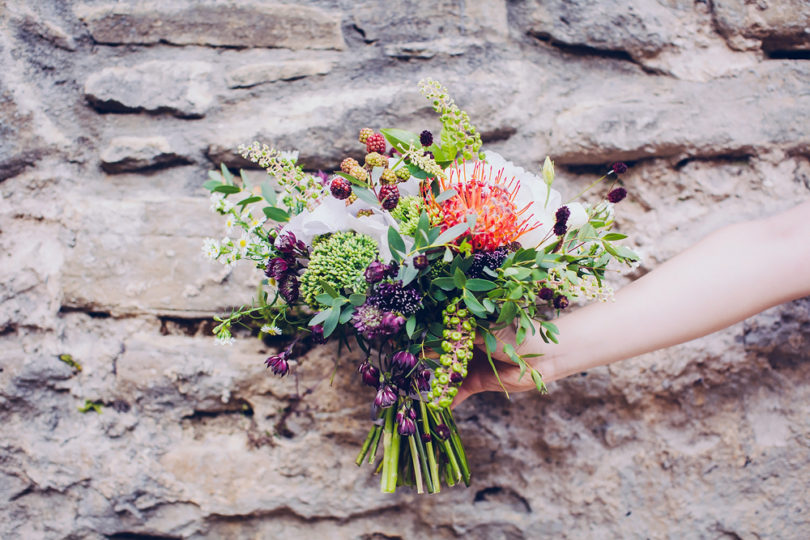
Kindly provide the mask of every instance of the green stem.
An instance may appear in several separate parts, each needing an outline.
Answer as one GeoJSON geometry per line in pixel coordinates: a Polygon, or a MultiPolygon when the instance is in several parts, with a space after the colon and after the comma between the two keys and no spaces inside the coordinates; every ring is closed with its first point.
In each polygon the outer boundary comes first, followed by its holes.
{"type": "Polygon", "coordinates": [[[370,446],[373,439],[378,430],[378,426],[374,425],[369,432],[360,452],[357,457],[355,462],[357,466],[360,466],[365,458],[370,446]]]}
{"type": "Polygon", "coordinates": [[[390,458],[386,483],[386,488],[384,491],[387,493],[394,493],[397,485],[400,448],[400,443],[401,437],[397,429],[394,427],[391,439],[391,447],[390,458]]]}
{"type": "Polygon", "coordinates": [[[375,434],[374,439],[371,444],[370,451],[368,458],[368,462],[369,464],[373,463],[374,459],[375,459],[379,444],[379,441],[383,431],[382,426],[376,426],[376,430],[375,434]]]}
{"type": "Polygon", "coordinates": [[[423,441],[417,424],[417,430],[414,436],[419,455],[422,472],[428,492],[431,493],[436,493],[435,485],[430,471],[425,449],[425,445],[423,441]]]}
{"type": "MultiPolygon", "coordinates": [[[[436,460],[432,442],[432,441],[426,443],[426,452],[428,456],[431,479],[435,488],[436,492],[440,491],[440,479],[437,461],[436,460]]],[[[420,400],[419,402],[423,425],[423,429],[425,433],[430,433],[430,424],[425,403],[420,400]]]]}
{"type": "Polygon", "coordinates": [[[469,467],[457,428],[449,408],[443,411],[443,415],[447,423],[451,430],[451,439],[461,466],[461,470],[465,484],[469,486],[470,476],[471,476],[469,467]]]}
{"type": "Polygon", "coordinates": [[[393,406],[385,411],[385,419],[383,439],[384,449],[384,454],[382,462],[381,491],[385,492],[389,492],[388,487],[389,472],[391,461],[390,456],[393,451],[393,430],[394,410],[393,406]]]}
{"type": "Polygon", "coordinates": [[[406,438],[408,438],[411,452],[411,456],[413,463],[413,468],[417,489],[417,493],[420,494],[424,493],[422,477],[422,470],[420,465],[419,454],[415,439],[415,435],[411,435],[406,438]]]}
{"type": "Polygon", "coordinates": [[[569,203],[574,201],[601,182],[606,178],[608,177],[608,175],[604,175],[598,179],[583,190],[580,192],[574,197],[564,204],[569,204],[569,203]]]}

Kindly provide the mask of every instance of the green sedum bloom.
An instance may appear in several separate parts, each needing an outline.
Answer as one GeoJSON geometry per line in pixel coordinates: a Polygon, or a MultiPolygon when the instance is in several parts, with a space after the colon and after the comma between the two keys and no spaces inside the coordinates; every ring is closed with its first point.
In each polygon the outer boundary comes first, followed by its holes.
{"type": "MultiPolygon", "coordinates": [[[[400,199],[398,206],[391,212],[391,216],[400,223],[399,229],[402,234],[410,236],[414,235],[417,229],[418,222],[422,211],[427,209],[424,200],[421,196],[407,196],[400,199]]],[[[431,225],[436,225],[435,220],[431,220],[431,225]]]]}
{"type": "Polygon", "coordinates": [[[358,293],[364,293],[368,286],[363,275],[368,264],[378,256],[378,248],[376,242],[366,235],[349,231],[320,236],[313,241],[313,249],[307,270],[302,276],[300,289],[303,300],[313,307],[318,307],[317,296],[325,292],[321,284],[322,281],[331,285],[338,291],[345,288],[358,293]]]}

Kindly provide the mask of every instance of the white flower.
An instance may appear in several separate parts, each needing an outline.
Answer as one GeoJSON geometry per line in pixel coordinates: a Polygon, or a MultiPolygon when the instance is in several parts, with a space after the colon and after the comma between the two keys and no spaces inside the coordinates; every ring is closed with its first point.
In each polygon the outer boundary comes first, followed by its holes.
{"type": "MultiPolygon", "coordinates": [[[[553,242],[556,237],[550,232],[556,221],[555,213],[563,205],[560,193],[549,187],[543,179],[508,161],[495,152],[487,151],[485,155],[486,161],[496,170],[503,170],[502,177],[505,182],[515,178],[521,182],[515,201],[518,211],[528,206],[527,214],[532,216],[530,223],[539,223],[537,227],[521,235],[518,239],[525,247],[535,247],[553,242]]],[[[582,227],[588,220],[587,212],[580,203],[566,203],[571,213],[568,222],[568,229],[582,227]]]]}
{"type": "Polygon", "coordinates": [[[219,244],[216,239],[210,238],[205,238],[203,242],[202,250],[205,256],[213,260],[217,258],[220,252],[219,244]]]}
{"type": "Polygon", "coordinates": [[[299,151],[279,151],[279,159],[288,161],[295,164],[299,156],[299,151]]]}
{"type": "Polygon", "coordinates": [[[260,331],[271,336],[281,335],[282,333],[281,329],[277,326],[264,324],[261,328],[260,331]]]}
{"type": "Polygon", "coordinates": [[[231,233],[232,233],[234,228],[236,224],[237,218],[233,214],[229,214],[226,219],[225,224],[226,232],[231,233]]]}
{"type": "Polygon", "coordinates": [[[266,220],[266,216],[262,215],[258,217],[253,217],[251,213],[248,212],[246,218],[247,219],[243,218],[248,225],[248,229],[252,231],[261,226],[266,220]]]}
{"type": "Polygon", "coordinates": [[[212,211],[218,211],[223,208],[224,194],[219,192],[215,192],[211,194],[210,199],[211,204],[210,207],[212,211]]]}
{"type": "Polygon", "coordinates": [[[235,250],[239,253],[240,257],[244,257],[251,246],[255,243],[256,237],[252,234],[247,231],[244,231],[241,236],[234,244],[235,250]]]}
{"type": "Polygon", "coordinates": [[[235,338],[233,338],[229,331],[226,330],[219,334],[215,339],[217,344],[225,346],[226,345],[233,345],[235,341],[235,338]]]}

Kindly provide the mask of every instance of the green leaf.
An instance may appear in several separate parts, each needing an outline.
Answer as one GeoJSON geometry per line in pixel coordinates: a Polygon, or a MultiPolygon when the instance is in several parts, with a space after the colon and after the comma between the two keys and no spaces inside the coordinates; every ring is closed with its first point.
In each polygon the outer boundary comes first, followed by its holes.
{"type": "Polygon", "coordinates": [[[276,206],[277,202],[276,192],[272,187],[269,182],[264,182],[261,187],[262,195],[267,202],[272,206],[276,206]]]}
{"type": "Polygon", "coordinates": [[[341,171],[335,171],[334,174],[348,180],[351,184],[362,187],[368,187],[368,183],[364,182],[353,176],[348,174],[341,171]]]}
{"type": "Polygon", "coordinates": [[[460,268],[456,267],[453,277],[453,280],[457,288],[462,289],[465,287],[467,279],[463,272],[462,272],[460,268]]]}
{"type": "Polygon", "coordinates": [[[415,330],[416,324],[416,320],[415,315],[411,315],[408,319],[406,323],[405,329],[407,334],[409,338],[412,338],[415,330]]]}
{"type": "Polygon", "coordinates": [[[237,203],[237,206],[245,206],[252,203],[257,202],[262,200],[262,197],[258,196],[250,196],[237,203]]]}
{"type": "Polygon", "coordinates": [[[480,303],[475,297],[473,293],[466,289],[465,289],[462,294],[465,303],[468,309],[474,313],[477,317],[486,318],[486,312],[483,307],[480,303]]]}
{"type": "Polygon", "coordinates": [[[379,206],[379,201],[376,194],[374,192],[367,188],[357,186],[353,188],[353,193],[361,200],[372,206],[379,206]]]}
{"type": "Polygon", "coordinates": [[[218,180],[212,180],[214,179],[204,182],[203,187],[209,191],[213,192],[215,188],[223,184],[218,180]]]}
{"type": "Polygon", "coordinates": [[[404,241],[397,230],[393,226],[389,226],[387,237],[388,237],[389,248],[393,251],[397,251],[399,253],[403,255],[406,253],[406,249],[404,241]]]}
{"type": "Polygon", "coordinates": [[[320,278],[319,282],[324,291],[332,297],[336,298],[340,296],[333,286],[326,281],[320,278]]]}
{"type": "Polygon", "coordinates": [[[461,223],[449,228],[439,235],[439,237],[435,240],[434,245],[440,245],[449,243],[455,240],[461,235],[467,232],[471,228],[465,223],[461,223]]]}
{"type": "Polygon", "coordinates": [[[435,286],[448,291],[452,290],[456,288],[456,284],[454,278],[450,277],[443,277],[439,278],[435,278],[431,283],[435,286]]]}
{"type": "Polygon", "coordinates": [[[288,213],[278,208],[269,206],[263,208],[263,212],[268,219],[278,222],[285,222],[290,220],[290,217],[288,213]]]}
{"type": "Polygon", "coordinates": [[[333,297],[330,295],[326,293],[322,293],[316,296],[316,301],[323,305],[331,306],[332,304],[333,297]]]}
{"type": "Polygon", "coordinates": [[[414,164],[408,163],[407,167],[411,175],[412,176],[422,180],[426,179],[428,176],[427,172],[423,171],[423,170],[414,164]]]}
{"type": "Polygon", "coordinates": [[[498,286],[493,282],[488,280],[476,278],[467,279],[466,283],[465,288],[472,291],[488,291],[496,288],[498,286]]]}
{"type": "Polygon", "coordinates": [[[502,306],[498,319],[496,321],[497,324],[504,323],[508,323],[512,321],[517,313],[517,305],[513,302],[505,302],[502,306]]]}
{"type": "Polygon", "coordinates": [[[308,326],[314,326],[323,323],[330,314],[331,308],[319,312],[309,321],[308,326]]]}
{"type": "Polygon", "coordinates": [[[526,333],[525,327],[520,326],[516,332],[516,342],[519,346],[520,345],[525,341],[526,333]]]}
{"type": "Polygon", "coordinates": [[[242,169],[239,170],[240,177],[242,181],[244,189],[250,191],[252,186],[247,176],[246,172],[242,169]]]}
{"type": "Polygon", "coordinates": [[[231,185],[227,185],[223,184],[214,188],[212,191],[217,192],[225,193],[226,194],[231,194],[238,193],[242,190],[239,187],[231,185]]]}
{"type": "Polygon", "coordinates": [[[418,275],[419,271],[412,264],[410,265],[401,267],[401,275],[402,285],[405,286],[412,282],[418,275]]]}
{"type": "Polygon", "coordinates": [[[341,313],[339,319],[339,324],[344,324],[348,322],[351,318],[355,311],[354,306],[348,305],[350,306],[345,307],[341,313]]]}
{"type": "Polygon", "coordinates": [[[366,298],[366,296],[362,294],[356,293],[349,295],[349,301],[353,306],[357,306],[361,305],[365,302],[366,298]]]}
{"type": "Polygon", "coordinates": [[[218,171],[213,170],[208,172],[208,177],[212,180],[216,181],[220,183],[223,183],[223,179],[224,180],[222,176],[218,171]]]}
{"type": "Polygon", "coordinates": [[[334,307],[329,310],[329,314],[323,324],[324,338],[330,336],[337,326],[340,317],[341,311],[339,308],[334,308],[334,307]]]}
{"type": "Polygon", "coordinates": [[[380,129],[380,132],[386,139],[389,143],[399,151],[403,153],[412,145],[417,148],[421,148],[421,142],[418,134],[405,130],[394,128],[380,129]]]}
{"type": "Polygon", "coordinates": [[[495,308],[495,304],[493,302],[490,298],[483,298],[482,303],[482,304],[488,313],[493,313],[495,308]]]}
{"type": "Polygon", "coordinates": [[[620,233],[608,233],[602,237],[602,240],[609,241],[614,241],[624,239],[628,236],[620,233]]]}
{"type": "Polygon", "coordinates": [[[226,184],[230,185],[234,185],[233,179],[234,177],[232,173],[229,170],[224,163],[221,163],[221,172],[223,177],[226,184]]]}
{"type": "Polygon", "coordinates": [[[495,337],[492,333],[488,332],[484,335],[486,349],[489,354],[496,352],[497,348],[497,341],[495,337]]]}
{"type": "Polygon", "coordinates": [[[535,384],[538,391],[542,394],[547,394],[548,390],[542,379],[541,375],[536,369],[532,368],[531,371],[531,375],[532,379],[535,384]]]}
{"type": "Polygon", "coordinates": [[[438,204],[439,203],[443,202],[457,195],[459,193],[454,189],[448,189],[441,193],[435,200],[438,204]]]}
{"type": "Polygon", "coordinates": [[[443,262],[447,263],[451,262],[453,258],[453,254],[451,249],[446,247],[442,258],[443,262]]]}
{"type": "Polygon", "coordinates": [[[532,272],[532,269],[525,267],[510,267],[503,271],[505,276],[512,277],[519,281],[524,280],[530,276],[532,272]]]}

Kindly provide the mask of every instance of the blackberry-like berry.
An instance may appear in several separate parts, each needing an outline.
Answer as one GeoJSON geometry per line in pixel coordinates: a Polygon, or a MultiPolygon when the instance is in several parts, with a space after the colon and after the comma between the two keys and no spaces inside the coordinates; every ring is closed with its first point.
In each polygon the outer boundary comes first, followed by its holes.
{"type": "Polygon", "coordinates": [[[400,181],[405,181],[409,180],[411,175],[409,170],[407,167],[403,166],[395,170],[395,174],[399,180],[400,181]]]}
{"type": "Polygon", "coordinates": [[[380,189],[378,195],[378,199],[380,202],[382,207],[387,210],[393,210],[398,204],[400,197],[400,193],[398,187],[395,185],[383,185],[380,189]]]}
{"type": "Polygon", "coordinates": [[[395,173],[390,169],[384,169],[381,174],[380,179],[380,183],[384,185],[392,185],[397,183],[397,177],[395,173]]]}
{"type": "Polygon", "coordinates": [[[567,231],[567,227],[565,223],[558,222],[553,226],[553,231],[556,236],[563,236],[565,235],[567,231]]]}
{"type": "Polygon", "coordinates": [[[609,202],[614,203],[618,203],[626,197],[627,193],[625,189],[621,187],[617,187],[608,193],[607,198],[609,202]]]}
{"type": "Polygon", "coordinates": [[[347,174],[351,174],[350,171],[355,167],[359,166],[359,164],[354,158],[347,157],[341,162],[340,167],[341,171],[347,174]]]}
{"type": "Polygon", "coordinates": [[[337,177],[332,180],[330,185],[330,189],[331,193],[336,199],[343,200],[347,199],[352,193],[352,187],[349,181],[342,177],[337,177]]]}
{"type": "Polygon", "coordinates": [[[362,182],[366,182],[369,177],[368,172],[363,168],[358,165],[352,168],[348,174],[356,178],[362,182]]]}
{"type": "Polygon", "coordinates": [[[365,142],[367,151],[369,153],[376,152],[380,154],[384,154],[386,149],[386,144],[385,139],[383,135],[378,133],[374,133],[369,135],[365,142]]]}
{"type": "Polygon", "coordinates": [[[420,143],[424,146],[431,146],[433,142],[433,137],[432,133],[428,130],[425,130],[421,132],[420,137],[420,143]]]}
{"type": "Polygon", "coordinates": [[[374,132],[371,128],[362,128],[359,133],[358,139],[360,143],[365,144],[369,136],[370,136],[375,133],[374,132]]]}
{"type": "Polygon", "coordinates": [[[375,152],[371,152],[365,156],[365,164],[370,167],[387,167],[388,163],[387,159],[379,153],[375,152]]]}

